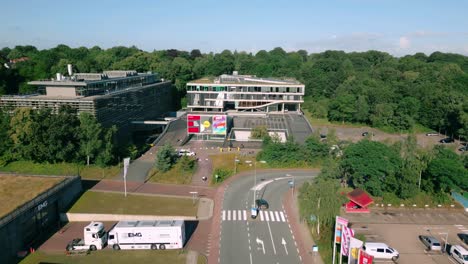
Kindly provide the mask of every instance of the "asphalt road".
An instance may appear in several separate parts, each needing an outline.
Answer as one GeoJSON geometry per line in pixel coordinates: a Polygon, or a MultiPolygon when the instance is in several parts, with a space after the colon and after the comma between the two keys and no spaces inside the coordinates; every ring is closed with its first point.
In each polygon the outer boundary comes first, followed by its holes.
{"type": "MultiPolygon", "coordinates": [[[[262,198],[268,201],[270,209],[261,211],[256,219],[250,219],[250,209],[254,201],[253,197],[254,175],[243,177],[232,183],[225,192],[222,209],[220,257],[219,263],[269,263],[301,263],[295,241],[291,231],[287,216],[282,206],[282,199],[285,193],[291,192],[288,182],[292,177],[286,177],[286,172],[263,173],[257,172],[257,198],[262,198]]],[[[315,176],[311,173],[297,172],[288,172],[295,177],[297,186],[315,176]]]]}

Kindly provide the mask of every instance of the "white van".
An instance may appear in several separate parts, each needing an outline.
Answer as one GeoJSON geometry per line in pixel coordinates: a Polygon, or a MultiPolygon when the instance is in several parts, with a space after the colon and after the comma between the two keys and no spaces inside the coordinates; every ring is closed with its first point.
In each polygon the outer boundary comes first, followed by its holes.
{"type": "Polygon", "coordinates": [[[452,245],[450,249],[449,253],[458,263],[463,264],[468,264],[468,250],[467,250],[460,245],[452,245]]]}
{"type": "Polygon", "coordinates": [[[377,259],[390,259],[394,261],[398,260],[399,256],[399,255],[398,251],[390,247],[386,244],[385,243],[367,242],[363,247],[364,251],[370,255],[377,259]]]}

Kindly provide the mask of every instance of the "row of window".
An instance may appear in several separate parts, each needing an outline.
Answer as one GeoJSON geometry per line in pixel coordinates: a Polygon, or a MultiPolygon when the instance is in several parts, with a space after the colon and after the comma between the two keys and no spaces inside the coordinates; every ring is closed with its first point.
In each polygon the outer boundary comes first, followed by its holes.
{"type": "Polygon", "coordinates": [[[276,92],[297,93],[301,93],[302,91],[302,87],[238,87],[216,86],[193,86],[189,85],[188,87],[187,85],[187,91],[203,91],[226,92],[276,92]]]}

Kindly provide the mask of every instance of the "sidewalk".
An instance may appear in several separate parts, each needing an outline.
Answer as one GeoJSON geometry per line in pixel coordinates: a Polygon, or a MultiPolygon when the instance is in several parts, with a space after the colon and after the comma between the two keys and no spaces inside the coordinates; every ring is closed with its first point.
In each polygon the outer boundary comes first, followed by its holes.
{"type": "Polygon", "coordinates": [[[298,201],[297,198],[298,193],[297,190],[294,196],[291,193],[292,189],[287,192],[283,198],[283,206],[288,218],[292,230],[293,236],[296,241],[302,263],[306,263],[323,264],[323,261],[317,251],[316,255],[312,255],[312,246],[315,244],[311,237],[309,229],[305,222],[300,222],[299,215],[298,201]]]}

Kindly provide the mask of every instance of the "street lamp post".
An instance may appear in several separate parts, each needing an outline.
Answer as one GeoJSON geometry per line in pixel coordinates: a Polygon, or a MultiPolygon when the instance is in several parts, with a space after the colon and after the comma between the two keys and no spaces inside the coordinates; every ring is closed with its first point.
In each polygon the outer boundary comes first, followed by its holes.
{"type": "Polygon", "coordinates": [[[193,191],[192,191],[188,193],[192,194],[192,197],[193,205],[195,205],[195,199],[198,193],[199,192],[193,191]]]}
{"type": "Polygon", "coordinates": [[[238,173],[237,172],[237,163],[241,161],[238,159],[237,160],[237,156],[235,156],[234,163],[235,166],[234,170],[234,174],[238,173]]]}

